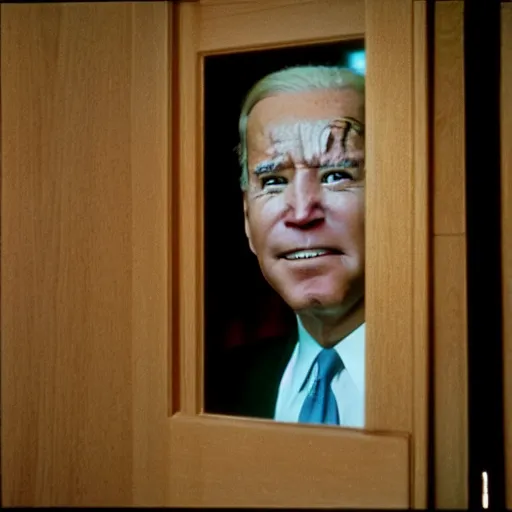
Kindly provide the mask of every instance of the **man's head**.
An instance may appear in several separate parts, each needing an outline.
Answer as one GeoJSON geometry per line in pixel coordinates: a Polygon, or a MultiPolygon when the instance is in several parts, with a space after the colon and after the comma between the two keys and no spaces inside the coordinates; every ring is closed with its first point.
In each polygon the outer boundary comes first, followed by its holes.
{"type": "Polygon", "coordinates": [[[286,69],[269,75],[256,84],[247,96],[240,119],[240,159],[242,167],[241,183],[244,194],[245,225],[250,247],[257,257],[264,276],[271,285],[296,312],[331,313],[335,316],[343,315],[364,297],[364,78],[343,68],[310,66],[286,69]]]}

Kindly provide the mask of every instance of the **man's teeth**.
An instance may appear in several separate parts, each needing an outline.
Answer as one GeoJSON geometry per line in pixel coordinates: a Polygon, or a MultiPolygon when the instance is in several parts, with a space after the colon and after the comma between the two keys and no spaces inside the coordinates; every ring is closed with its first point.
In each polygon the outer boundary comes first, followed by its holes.
{"type": "Polygon", "coordinates": [[[329,251],[324,249],[316,249],[312,250],[303,250],[290,253],[285,256],[285,259],[289,260],[306,259],[312,258],[324,255],[329,253],[329,251]]]}

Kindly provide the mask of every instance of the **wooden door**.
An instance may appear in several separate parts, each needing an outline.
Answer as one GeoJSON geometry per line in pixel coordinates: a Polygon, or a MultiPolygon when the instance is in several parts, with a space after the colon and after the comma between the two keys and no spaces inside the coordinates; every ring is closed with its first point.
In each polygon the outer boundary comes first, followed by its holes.
{"type": "Polygon", "coordinates": [[[181,506],[400,507],[426,504],[427,185],[426,150],[425,3],[404,1],[384,6],[382,2],[349,0],[312,2],[290,1],[227,2],[207,0],[196,3],[177,4],[175,23],[178,66],[173,90],[179,113],[173,175],[174,227],[178,234],[171,247],[173,274],[171,305],[177,313],[172,328],[170,353],[174,356],[170,398],[171,502],[181,506]],[[365,431],[314,427],[209,415],[203,411],[202,381],[203,357],[203,197],[203,60],[214,55],[357,38],[364,35],[367,55],[367,158],[368,162],[366,235],[367,387],[365,431]]]}
{"type": "Polygon", "coordinates": [[[167,231],[168,63],[169,7],[165,2],[1,4],[2,264],[1,268],[2,504],[8,506],[114,506],[168,504],[168,424],[166,403],[167,369],[167,231]]]}
{"type": "Polygon", "coordinates": [[[137,2],[41,4],[1,4],[2,252],[1,282],[2,384],[2,499],[4,505],[146,505],[330,507],[425,507],[427,486],[428,195],[427,155],[426,2],[401,0],[389,4],[375,0],[282,0],[236,1],[206,0],[198,2],[137,2]],[[365,37],[367,56],[367,234],[366,323],[367,369],[366,428],[362,430],[306,426],[210,415],[203,413],[203,334],[202,61],[208,55],[351,39],[365,37]]]}

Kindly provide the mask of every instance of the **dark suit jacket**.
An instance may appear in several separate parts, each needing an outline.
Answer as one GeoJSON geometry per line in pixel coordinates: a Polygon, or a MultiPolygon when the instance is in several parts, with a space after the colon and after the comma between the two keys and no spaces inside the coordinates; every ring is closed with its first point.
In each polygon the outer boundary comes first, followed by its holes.
{"type": "Polygon", "coordinates": [[[273,419],[280,381],[292,354],[297,340],[297,334],[296,330],[285,337],[268,339],[234,348],[207,362],[205,370],[205,412],[210,413],[273,419]]]}

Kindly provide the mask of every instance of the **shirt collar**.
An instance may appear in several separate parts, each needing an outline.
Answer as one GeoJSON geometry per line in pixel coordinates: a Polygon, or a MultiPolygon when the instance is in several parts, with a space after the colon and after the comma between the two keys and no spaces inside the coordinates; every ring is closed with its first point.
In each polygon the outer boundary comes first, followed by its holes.
{"type": "MultiPolygon", "coordinates": [[[[359,391],[364,395],[365,387],[365,325],[364,323],[343,339],[338,342],[334,347],[341,358],[348,373],[353,380],[359,391]]],[[[307,377],[315,359],[322,349],[321,345],[315,340],[311,336],[304,327],[298,316],[298,347],[297,358],[291,384],[293,390],[298,394],[307,377]]]]}
{"type": "Polygon", "coordinates": [[[354,383],[363,396],[365,392],[365,324],[363,323],[334,347],[341,358],[348,372],[354,383]]]}

